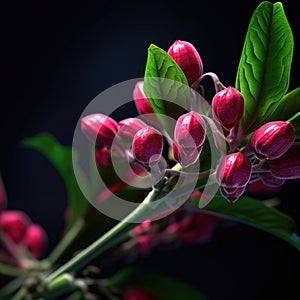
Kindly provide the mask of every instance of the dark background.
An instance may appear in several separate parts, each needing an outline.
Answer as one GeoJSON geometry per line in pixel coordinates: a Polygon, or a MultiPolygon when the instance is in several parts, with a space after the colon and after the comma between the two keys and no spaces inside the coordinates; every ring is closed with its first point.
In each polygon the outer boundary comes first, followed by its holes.
{"type": "MultiPolygon", "coordinates": [[[[0,169],[9,199],[9,209],[22,209],[30,215],[33,221],[43,225],[49,236],[49,250],[56,244],[63,227],[63,215],[66,202],[64,186],[55,170],[43,156],[32,150],[20,148],[19,144],[22,139],[44,131],[51,132],[62,144],[71,145],[74,128],[83,109],[95,96],[107,88],[122,81],[143,76],[148,46],[153,43],[166,50],[177,39],[190,41],[198,50],[203,60],[205,72],[209,71],[216,72],[224,85],[233,85],[246,31],[252,14],[260,1],[237,2],[233,1],[216,2],[212,1],[165,1],[161,3],[155,0],[146,2],[84,1],[80,3],[56,2],[26,2],[16,1],[1,5],[1,70],[2,76],[0,132],[1,136],[0,157],[0,169]]],[[[298,299],[292,296],[296,292],[300,277],[299,253],[288,244],[259,230],[240,225],[217,232],[212,242],[206,245],[185,248],[166,253],[159,253],[136,262],[142,269],[159,271],[185,280],[206,294],[210,300],[229,299],[263,299],[267,298],[298,299]]],[[[296,2],[284,1],[284,8],[294,34],[295,44],[290,90],[299,86],[300,32],[298,25],[299,15],[296,2]]],[[[280,195],[283,202],[281,209],[293,216],[300,226],[300,206],[294,193],[299,192],[299,180],[287,182],[280,195]]]]}

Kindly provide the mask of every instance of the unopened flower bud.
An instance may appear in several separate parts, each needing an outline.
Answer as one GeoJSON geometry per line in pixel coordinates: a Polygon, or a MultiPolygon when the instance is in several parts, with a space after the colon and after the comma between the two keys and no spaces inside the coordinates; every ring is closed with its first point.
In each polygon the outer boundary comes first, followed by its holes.
{"type": "Polygon", "coordinates": [[[265,184],[264,183],[262,180],[258,180],[247,184],[246,186],[245,193],[250,196],[253,196],[259,199],[267,199],[271,197],[275,196],[281,191],[282,187],[282,185],[276,187],[272,187],[265,184]]]}
{"type": "Polygon", "coordinates": [[[172,148],[174,160],[181,164],[181,166],[185,168],[190,166],[194,164],[198,159],[200,155],[202,148],[202,147],[191,149],[184,150],[184,148],[179,145],[175,142],[173,142],[172,148]]]}
{"type": "Polygon", "coordinates": [[[7,235],[11,240],[17,244],[19,244],[23,239],[25,237],[26,231],[31,222],[30,218],[24,213],[22,211],[12,210],[8,210],[3,212],[2,212],[0,216],[0,227],[1,231],[7,235]]]}
{"type": "Polygon", "coordinates": [[[121,120],[118,124],[118,129],[117,136],[120,141],[131,144],[133,140],[135,134],[140,130],[148,126],[146,123],[138,118],[126,118],[128,119],[121,120]]]}
{"type": "Polygon", "coordinates": [[[239,188],[246,185],[250,178],[252,169],[252,165],[250,160],[244,153],[240,152],[229,154],[224,157],[217,170],[216,175],[217,180],[220,186],[227,188],[239,188]]]}
{"type": "Polygon", "coordinates": [[[143,91],[143,87],[144,81],[138,81],[135,85],[134,91],[133,92],[133,96],[138,113],[144,117],[147,120],[158,126],[160,126],[160,122],[155,114],[153,109],[149,101],[146,97],[143,91]]]}
{"type": "Polygon", "coordinates": [[[133,287],[129,289],[123,294],[123,300],[157,300],[155,296],[153,294],[146,290],[138,287],[133,287]]]}
{"type": "Polygon", "coordinates": [[[285,179],[283,179],[273,176],[271,172],[262,172],[260,176],[261,181],[267,186],[272,187],[278,187],[283,185],[285,181],[285,179]]]}
{"type": "Polygon", "coordinates": [[[292,145],[288,151],[278,158],[273,160],[268,160],[268,165],[271,172],[273,176],[278,177],[282,179],[295,179],[300,177],[300,142],[297,142],[292,145]]]}
{"type": "Polygon", "coordinates": [[[158,163],[162,155],[163,147],[163,138],[160,132],[159,132],[151,126],[147,126],[137,132],[134,137],[132,144],[132,150],[134,155],[137,160],[147,166],[152,166],[158,163]]]}
{"type": "Polygon", "coordinates": [[[91,140],[93,142],[100,146],[111,146],[113,142],[115,136],[117,132],[117,126],[118,126],[117,122],[108,116],[103,114],[98,113],[96,114],[91,114],[86,116],[81,119],[81,126],[82,130],[91,140]]]}
{"type": "Polygon", "coordinates": [[[180,67],[184,73],[187,79],[190,86],[197,81],[198,78],[202,75],[203,71],[203,64],[200,56],[198,52],[194,46],[190,43],[186,41],[176,40],[170,47],[168,50],[168,53],[175,61],[180,67]]]}
{"type": "Polygon", "coordinates": [[[290,122],[278,121],[270,122],[265,124],[256,130],[252,136],[248,144],[249,149],[260,159],[275,159],[279,157],[285,153],[291,146],[294,142],[295,138],[295,134],[294,127],[290,122]]]}
{"type": "Polygon", "coordinates": [[[42,256],[45,249],[47,245],[48,241],[47,235],[45,231],[40,225],[36,224],[31,224],[27,229],[25,239],[25,244],[30,252],[36,259],[40,259],[42,256]]]}
{"type": "Polygon", "coordinates": [[[206,126],[205,122],[199,113],[194,111],[190,112],[180,116],[177,120],[175,127],[174,134],[174,138],[177,144],[185,150],[194,150],[202,146],[204,142],[206,133],[206,126]]]}
{"type": "Polygon", "coordinates": [[[96,163],[99,168],[104,168],[109,166],[110,160],[110,152],[108,148],[109,147],[102,147],[100,146],[95,148],[95,159],[96,163]]]}
{"type": "Polygon", "coordinates": [[[242,117],[244,113],[244,98],[242,94],[238,90],[233,87],[229,86],[215,94],[212,101],[212,108],[214,117],[225,129],[229,130],[233,128],[239,122],[242,117]]]}
{"type": "Polygon", "coordinates": [[[235,203],[238,199],[244,192],[246,187],[245,186],[234,188],[228,188],[221,186],[220,189],[221,194],[231,203],[235,203]]]}

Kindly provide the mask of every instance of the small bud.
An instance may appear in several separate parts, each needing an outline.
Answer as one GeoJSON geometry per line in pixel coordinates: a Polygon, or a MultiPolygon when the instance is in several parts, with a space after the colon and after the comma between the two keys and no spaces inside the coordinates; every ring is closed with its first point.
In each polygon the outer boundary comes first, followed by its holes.
{"type": "Polygon", "coordinates": [[[155,296],[153,294],[146,290],[138,287],[131,287],[133,288],[129,288],[123,295],[123,300],[157,300],[155,296]]]}
{"type": "Polygon", "coordinates": [[[126,143],[132,143],[134,136],[137,132],[147,126],[147,124],[138,118],[128,118],[123,120],[118,123],[118,129],[117,136],[120,141],[126,143]]]}
{"type": "Polygon", "coordinates": [[[185,150],[194,150],[202,146],[204,142],[206,133],[206,126],[205,122],[199,113],[194,111],[190,112],[180,116],[177,121],[175,127],[174,134],[174,138],[177,144],[185,150]]]}
{"type": "Polygon", "coordinates": [[[6,208],[7,204],[7,197],[3,182],[1,176],[0,178],[0,212],[4,210],[6,208]]]}
{"type": "Polygon", "coordinates": [[[233,128],[234,126],[238,124],[244,113],[244,98],[242,94],[238,90],[230,86],[222,90],[214,95],[212,102],[212,108],[214,117],[225,129],[229,130],[233,128]]]}
{"type": "Polygon", "coordinates": [[[197,81],[200,76],[202,75],[203,71],[203,64],[200,56],[198,52],[194,46],[190,43],[186,41],[176,40],[171,46],[168,50],[168,54],[171,56],[180,67],[184,73],[187,79],[190,86],[197,81]]]}
{"type": "Polygon", "coordinates": [[[249,149],[254,152],[258,159],[275,159],[279,157],[285,153],[291,146],[294,142],[295,138],[295,134],[294,127],[290,122],[278,121],[270,122],[265,124],[256,130],[252,136],[248,144],[249,149]]]}
{"type": "Polygon", "coordinates": [[[17,244],[21,242],[25,236],[26,232],[27,229],[31,222],[30,218],[24,213],[21,211],[8,210],[3,212],[2,212],[0,216],[0,228],[5,234],[11,238],[11,240],[17,244]]]}
{"type": "Polygon", "coordinates": [[[297,142],[292,145],[288,151],[278,158],[273,160],[268,160],[268,165],[271,172],[273,176],[278,177],[282,179],[295,179],[300,177],[300,142],[297,142]]]}
{"type": "Polygon", "coordinates": [[[278,178],[274,176],[273,176],[271,172],[262,172],[260,176],[261,181],[267,186],[272,187],[279,187],[283,185],[285,181],[284,179],[278,178]]]}
{"type": "Polygon", "coordinates": [[[193,149],[184,150],[183,147],[179,146],[176,142],[173,142],[172,148],[174,160],[181,164],[181,166],[185,168],[190,166],[194,164],[198,159],[200,155],[202,148],[202,147],[197,148],[193,149]]]}
{"type": "Polygon", "coordinates": [[[37,224],[31,224],[27,229],[25,239],[25,244],[31,253],[36,259],[40,259],[42,256],[48,242],[47,234],[41,226],[37,224]]]}
{"type": "Polygon", "coordinates": [[[117,122],[108,116],[99,113],[97,114],[91,114],[86,116],[81,119],[81,126],[82,130],[91,140],[93,142],[100,146],[111,146],[115,136],[117,132],[117,126],[118,126],[117,122]]]}
{"type": "Polygon", "coordinates": [[[159,120],[155,114],[153,109],[149,101],[146,97],[143,91],[143,87],[144,81],[138,81],[135,86],[133,93],[133,96],[138,113],[142,115],[145,119],[158,126],[160,126],[159,120]]]}
{"type": "Polygon", "coordinates": [[[162,155],[163,147],[163,138],[160,132],[159,132],[152,127],[151,126],[147,126],[137,132],[134,137],[132,144],[132,150],[135,157],[138,161],[148,166],[148,165],[152,166],[158,163],[162,155]]]}
{"type": "Polygon", "coordinates": [[[253,196],[259,199],[267,199],[271,197],[276,196],[281,190],[282,186],[272,187],[265,184],[264,184],[262,180],[258,180],[254,182],[252,182],[247,184],[245,191],[246,194],[250,196],[253,196]]]}
{"type": "Polygon", "coordinates": [[[246,187],[245,186],[234,188],[228,188],[221,186],[220,189],[221,194],[231,203],[235,203],[238,199],[244,192],[246,187]]]}
{"type": "Polygon", "coordinates": [[[244,153],[240,152],[229,154],[224,157],[217,170],[216,175],[217,180],[220,186],[227,188],[239,188],[246,185],[250,178],[252,170],[252,165],[249,159],[244,153]]]}
{"type": "Polygon", "coordinates": [[[99,168],[104,168],[109,166],[110,160],[110,152],[108,148],[109,147],[102,147],[100,146],[95,148],[95,159],[96,163],[99,168]]]}

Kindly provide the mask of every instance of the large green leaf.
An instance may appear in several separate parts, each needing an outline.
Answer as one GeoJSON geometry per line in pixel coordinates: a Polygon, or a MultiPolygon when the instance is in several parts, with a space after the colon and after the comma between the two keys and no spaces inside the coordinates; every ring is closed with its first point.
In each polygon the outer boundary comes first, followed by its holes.
{"type": "MultiPolygon", "coordinates": [[[[293,219],[289,216],[279,211],[278,209],[266,206],[263,202],[243,195],[238,201],[231,205],[226,199],[221,196],[217,196],[202,209],[215,215],[249,225],[274,235],[289,243],[299,250],[300,250],[300,240],[297,234],[297,227],[293,219]]],[[[196,198],[193,202],[197,202],[196,198]]]]}
{"type": "Polygon", "coordinates": [[[191,300],[203,300],[207,299],[203,295],[193,288],[187,284],[178,280],[172,278],[166,277],[156,273],[140,271],[136,269],[132,268],[125,268],[117,273],[110,279],[106,280],[105,285],[108,286],[115,286],[119,288],[123,292],[132,287],[139,287],[149,291],[155,295],[159,300],[163,300],[167,299],[178,300],[186,299],[191,300]]]}
{"type": "Polygon", "coordinates": [[[160,121],[165,126],[163,127],[172,133],[172,126],[169,119],[163,116],[168,116],[175,120],[181,115],[190,110],[190,106],[191,96],[187,80],[185,75],[179,66],[167,52],[151,43],[148,49],[148,55],[144,78],[144,87],[143,85],[144,92],[150,103],[154,111],[157,115],[160,121]]]}
{"type": "Polygon", "coordinates": [[[236,88],[244,95],[245,101],[245,113],[242,119],[242,125],[245,135],[250,133],[266,122],[271,114],[276,110],[280,100],[286,93],[289,87],[290,73],[294,46],[293,35],[284,11],[282,4],[279,2],[272,4],[271,2],[265,1],[260,4],[254,12],[249,25],[240,60],[236,80],[236,88]]]}
{"type": "MultiPolygon", "coordinates": [[[[65,184],[67,191],[68,199],[68,203],[71,213],[69,220],[68,227],[72,226],[78,219],[84,215],[87,210],[89,206],[89,202],[84,196],[79,187],[73,170],[72,157],[72,149],[69,147],[61,145],[58,140],[51,135],[47,133],[41,133],[33,137],[22,140],[22,146],[27,148],[31,148],[37,150],[47,157],[57,170],[61,176],[65,184]]],[[[88,187],[87,181],[84,175],[78,172],[78,176],[82,176],[81,177],[82,182],[87,182],[84,186],[88,187]]],[[[77,156],[76,155],[76,151],[74,149],[73,155],[77,156]]]]}

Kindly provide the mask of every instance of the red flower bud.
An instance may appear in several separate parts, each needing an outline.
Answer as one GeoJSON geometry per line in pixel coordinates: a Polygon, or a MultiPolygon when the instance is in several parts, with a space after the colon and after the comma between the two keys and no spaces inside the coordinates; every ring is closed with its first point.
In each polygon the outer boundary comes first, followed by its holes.
{"type": "Polygon", "coordinates": [[[109,147],[96,147],[95,150],[95,160],[98,167],[103,168],[108,167],[110,162],[110,152],[108,148],[109,147]]]}
{"type": "Polygon", "coordinates": [[[226,129],[229,130],[235,126],[240,120],[244,113],[244,98],[242,94],[238,90],[230,86],[222,90],[214,95],[212,102],[212,107],[214,118],[218,120],[221,125],[226,129]]]}
{"type": "Polygon", "coordinates": [[[252,182],[247,184],[245,191],[246,194],[250,196],[253,196],[260,199],[266,199],[274,196],[278,194],[280,191],[282,187],[283,186],[272,187],[265,184],[264,184],[262,180],[258,180],[254,182],[252,182]]]}
{"type": "Polygon", "coordinates": [[[129,289],[123,294],[123,300],[157,300],[155,296],[153,294],[146,290],[141,288],[135,287],[133,287],[129,289]]]}
{"type": "Polygon", "coordinates": [[[137,132],[134,137],[132,144],[132,150],[134,155],[137,160],[146,165],[151,165],[150,166],[154,165],[158,163],[162,155],[163,147],[163,138],[160,132],[159,132],[152,127],[151,126],[147,126],[137,132]]]}
{"type": "Polygon", "coordinates": [[[26,232],[25,241],[25,243],[28,249],[31,253],[36,259],[40,259],[42,256],[46,246],[48,242],[47,234],[41,226],[37,224],[31,224],[28,228],[26,232]]]}
{"type": "Polygon", "coordinates": [[[221,194],[231,203],[235,203],[238,199],[244,192],[246,187],[245,186],[234,188],[228,188],[221,186],[220,189],[221,194]]]}
{"type": "Polygon", "coordinates": [[[224,157],[217,170],[216,175],[217,180],[220,186],[227,188],[239,188],[246,185],[250,178],[252,170],[252,165],[249,159],[244,153],[240,152],[229,154],[224,157]]]}
{"type": "Polygon", "coordinates": [[[206,133],[206,127],[205,122],[199,113],[194,111],[190,112],[180,116],[177,121],[175,126],[174,135],[175,140],[179,146],[181,146],[185,150],[194,150],[202,146],[204,142],[206,133]]]}
{"type": "Polygon", "coordinates": [[[175,61],[180,67],[184,73],[188,81],[189,85],[191,85],[202,75],[203,71],[203,64],[200,56],[198,52],[194,46],[190,43],[185,41],[177,40],[171,45],[172,46],[168,49],[168,53],[175,61]]]}
{"type": "Polygon", "coordinates": [[[295,179],[300,177],[300,142],[297,142],[292,145],[288,151],[278,158],[273,160],[268,160],[268,162],[269,168],[273,176],[278,177],[282,179],[295,179]]]}
{"type": "Polygon", "coordinates": [[[0,228],[5,234],[11,238],[11,240],[17,244],[21,242],[25,236],[26,232],[27,229],[31,222],[30,218],[24,213],[21,211],[8,210],[10,211],[5,211],[1,213],[0,218],[0,228]]]}
{"type": "Polygon", "coordinates": [[[295,134],[294,127],[291,123],[282,121],[276,121],[272,122],[268,122],[256,130],[252,136],[248,144],[249,149],[260,159],[275,159],[279,157],[285,153],[291,146],[294,142],[295,138],[295,134]]]}
{"type": "Polygon", "coordinates": [[[3,182],[2,181],[1,176],[0,179],[0,212],[4,210],[6,208],[7,204],[7,197],[3,182]]]}
{"type": "Polygon", "coordinates": [[[193,149],[184,150],[183,147],[179,146],[176,142],[173,142],[172,148],[174,160],[181,164],[181,166],[185,168],[195,163],[198,159],[200,155],[202,148],[202,147],[197,148],[193,149]]]}
{"type": "Polygon", "coordinates": [[[144,118],[149,121],[156,125],[160,126],[159,120],[158,119],[155,114],[153,109],[149,101],[146,97],[143,91],[143,87],[144,81],[138,81],[135,86],[133,93],[133,97],[135,101],[135,104],[139,114],[143,115],[144,118]]]}
{"type": "Polygon", "coordinates": [[[283,185],[285,181],[286,180],[273,176],[271,172],[262,172],[260,176],[261,181],[267,186],[272,187],[279,187],[283,185]]]}
{"type": "Polygon", "coordinates": [[[118,131],[117,136],[120,141],[131,144],[133,140],[135,134],[140,130],[147,126],[147,124],[138,118],[128,118],[123,120],[118,123],[118,131]]]}
{"type": "Polygon", "coordinates": [[[91,114],[86,116],[81,119],[81,127],[83,132],[90,138],[92,142],[96,142],[97,145],[102,146],[111,146],[115,136],[117,132],[117,122],[108,116],[99,113],[97,114],[91,114]]]}

